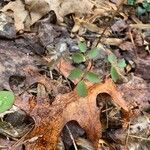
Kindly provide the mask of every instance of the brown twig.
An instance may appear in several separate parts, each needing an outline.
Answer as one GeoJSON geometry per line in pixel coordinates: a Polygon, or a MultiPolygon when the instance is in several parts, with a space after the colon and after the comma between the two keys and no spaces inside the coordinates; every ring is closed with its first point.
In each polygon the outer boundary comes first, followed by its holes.
{"type": "Polygon", "coordinates": [[[105,27],[102,33],[101,34],[101,35],[98,40],[96,46],[97,47],[104,35],[108,28],[110,28],[110,26],[112,22],[113,21],[115,16],[117,15],[115,14],[119,14],[118,13],[125,0],[121,0],[120,4],[118,6],[116,12],[115,10],[112,16],[109,21],[109,25],[105,27]]]}

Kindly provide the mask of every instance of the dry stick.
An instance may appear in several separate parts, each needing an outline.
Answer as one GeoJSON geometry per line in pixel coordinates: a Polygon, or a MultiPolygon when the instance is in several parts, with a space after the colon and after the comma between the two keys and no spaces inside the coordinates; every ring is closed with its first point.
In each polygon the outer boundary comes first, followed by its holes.
{"type": "Polygon", "coordinates": [[[73,136],[67,124],[66,127],[69,133],[70,137],[73,142],[73,143],[75,150],[79,150],[78,149],[73,136]]]}
{"type": "Polygon", "coordinates": [[[109,21],[109,25],[105,27],[102,33],[101,34],[101,35],[98,40],[96,46],[97,47],[104,35],[107,30],[110,26],[112,22],[114,19],[114,18],[119,11],[121,6],[122,6],[125,0],[122,0],[118,6],[117,10],[116,10],[109,21]]]}

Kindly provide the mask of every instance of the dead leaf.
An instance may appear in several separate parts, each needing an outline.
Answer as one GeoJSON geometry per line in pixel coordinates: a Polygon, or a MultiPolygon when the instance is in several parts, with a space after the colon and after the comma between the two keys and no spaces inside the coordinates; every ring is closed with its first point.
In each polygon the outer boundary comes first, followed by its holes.
{"type": "Polygon", "coordinates": [[[20,0],[15,0],[17,1],[12,1],[10,2],[5,6],[1,9],[1,11],[6,12],[8,10],[9,10],[13,11],[14,15],[15,25],[17,31],[25,29],[24,28],[24,22],[28,14],[28,13],[25,9],[25,7],[22,1],[20,0]]]}
{"type": "MultiPolygon", "coordinates": [[[[115,104],[122,108],[124,112],[128,112],[128,108],[126,103],[122,98],[114,83],[109,79],[102,83],[96,84],[87,88],[89,89],[88,96],[84,98],[80,97],[78,97],[75,91],[73,91],[67,94],[62,95],[58,95],[52,105],[48,105],[50,104],[42,98],[38,98],[37,100],[37,104],[33,110],[30,114],[34,119],[36,124],[34,129],[29,135],[27,138],[28,139],[42,135],[42,136],[32,143],[27,143],[26,148],[28,149],[27,150],[31,149],[36,150],[46,150],[44,149],[54,150],[58,141],[58,138],[62,129],[66,123],[72,120],[73,120],[77,121],[80,125],[86,132],[88,137],[93,143],[96,149],[100,136],[101,138],[101,124],[99,120],[99,115],[100,111],[98,107],[96,105],[96,98],[99,93],[108,93],[112,98],[115,104]]],[[[23,110],[24,108],[19,102],[18,104],[23,110]]]]}
{"type": "Polygon", "coordinates": [[[125,96],[124,97],[129,104],[130,102],[130,107],[136,107],[138,106],[140,110],[141,111],[145,111],[149,110],[150,106],[149,102],[150,92],[150,84],[147,80],[147,82],[141,78],[136,76],[133,76],[131,80],[130,81],[119,86],[119,90],[123,92],[121,93],[125,96]]]}
{"type": "Polygon", "coordinates": [[[139,58],[136,62],[137,67],[136,65],[135,75],[136,75],[143,78],[143,79],[148,80],[150,79],[150,68],[149,70],[150,66],[150,58],[148,57],[149,58],[141,59],[139,58]]]}
{"type": "Polygon", "coordinates": [[[126,22],[124,21],[126,20],[121,20],[121,19],[117,21],[111,26],[112,31],[115,32],[121,32],[126,29],[127,29],[128,26],[126,22]]]}
{"type": "Polygon", "coordinates": [[[25,69],[30,68],[37,70],[35,63],[35,61],[39,62],[39,58],[36,56],[34,56],[34,57],[27,54],[30,51],[25,51],[28,49],[23,49],[22,51],[21,47],[17,48],[14,44],[9,41],[10,42],[4,41],[0,41],[0,57],[1,55],[0,62],[0,89],[5,89],[10,90],[9,82],[9,78],[16,75],[19,76],[23,76],[25,77],[30,76],[30,73],[25,69]]]}
{"type": "Polygon", "coordinates": [[[133,43],[131,42],[125,41],[119,45],[119,49],[120,48],[123,50],[133,51],[134,47],[133,43]]]}
{"type": "MultiPolygon", "coordinates": [[[[55,12],[58,20],[58,22],[63,22],[64,15],[65,16],[72,13],[76,15],[77,16],[85,16],[83,15],[90,16],[94,16],[91,18],[95,18],[95,16],[100,15],[98,16],[108,15],[110,11],[112,11],[114,7],[110,2],[98,1],[94,2],[90,0],[75,0],[77,1],[71,0],[64,0],[66,1],[58,0],[54,0],[56,1],[50,0],[25,0],[25,2],[23,4],[21,0],[18,0],[9,2],[2,10],[3,11],[12,10],[14,13],[15,24],[17,31],[24,29],[24,25],[25,26],[25,30],[29,30],[31,25],[32,25],[45,15],[52,10],[55,12]],[[95,7],[97,9],[93,10],[91,10],[95,7]]],[[[95,26],[90,24],[87,24],[88,28],[92,29],[97,30],[95,26]]]]}

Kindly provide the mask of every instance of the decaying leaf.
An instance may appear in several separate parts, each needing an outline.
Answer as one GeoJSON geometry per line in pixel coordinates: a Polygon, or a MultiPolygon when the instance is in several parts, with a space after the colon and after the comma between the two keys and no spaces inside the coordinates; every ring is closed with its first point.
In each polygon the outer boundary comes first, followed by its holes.
{"type": "Polygon", "coordinates": [[[120,92],[121,90],[123,94],[125,99],[130,103],[130,107],[137,107],[140,109],[138,110],[144,111],[148,111],[150,107],[149,101],[150,93],[150,83],[148,81],[144,80],[141,78],[136,76],[132,76],[132,79],[130,81],[119,86],[120,92]]]}
{"type": "Polygon", "coordinates": [[[22,50],[20,46],[19,50],[16,46],[10,44],[12,44],[10,41],[8,45],[8,43],[4,41],[0,41],[0,46],[1,46],[0,50],[0,54],[1,58],[0,59],[0,89],[5,89],[10,90],[9,82],[9,78],[12,76],[23,76],[25,77],[29,75],[30,73],[25,69],[30,68],[36,68],[35,62],[39,60],[37,56],[33,57],[27,54],[26,49],[22,50]]]}
{"type": "MultiPolygon", "coordinates": [[[[63,22],[63,17],[69,14],[75,14],[78,16],[90,15],[94,16],[91,18],[96,18],[98,13],[99,17],[101,15],[108,14],[109,11],[112,11],[112,7],[110,2],[98,1],[94,2],[90,0],[75,0],[77,1],[71,0],[64,0],[66,1],[58,0],[54,0],[56,1],[50,0],[25,0],[23,4],[21,0],[17,0],[12,2],[10,2],[1,10],[4,11],[11,10],[15,13],[14,14],[15,23],[17,31],[23,29],[24,29],[24,25],[26,26],[25,28],[27,29],[45,15],[52,10],[56,13],[57,18],[59,22],[63,22]],[[96,9],[92,10],[95,6],[96,9]]],[[[100,29],[93,24],[88,23],[86,26],[86,24],[84,25],[90,29],[91,30],[95,30],[93,31],[100,29]]]]}
{"type": "MultiPolygon", "coordinates": [[[[88,87],[88,96],[83,98],[84,97],[78,97],[78,96],[75,91],[73,91],[67,94],[62,95],[58,95],[55,100],[51,105],[43,98],[38,97],[37,101],[37,105],[34,108],[30,113],[30,114],[34,119],[36,124],[34,130],[27,136],[27,140],[28,139],[35,137],[39,137],[37,140],[31,143],[27,143],[26,148],[28,149],[27,150],[31,149],[36,150],[46,150],[44,149],[54,150],[58,141],[59,136],[62,129],[66,123],[72,120],[73,120],[77,121],[80,125],[86,132],[88,137],[93,143],[96,149],[98,145],[98,141],[101,136],[101,124],[99,120],[99,116],[100,110],[96,105],[96,98],[99,93],[108,93],[112,98],[114,103],[123,109],[123,112],[128,112],[128,108],[126,103],[122,98],[114,83],[110,79],[106,79],[105,83],[101,83],[93,85],[88,87]]],[[[24,109],[24,105],[23,107],[20,103],[16,104],[23,109],[24,109]]]]}
{"type": "Polygon", "coordinates": [[[15,0],[17,1],[12,1],[7,4],[7,5],[3,7],[1,11],[7,12],[5,11],[9,10],[13,11],[14,15],[15,25],[17,31],[25,29],[24,28],[24,22],[28,14],[28,13],[25,9],[25,7],[22,1],[20,0],[15,0]]]}

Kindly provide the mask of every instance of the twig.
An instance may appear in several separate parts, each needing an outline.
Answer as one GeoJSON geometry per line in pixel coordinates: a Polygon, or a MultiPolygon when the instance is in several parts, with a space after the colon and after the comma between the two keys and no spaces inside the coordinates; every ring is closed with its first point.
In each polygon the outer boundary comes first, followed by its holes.
{"type": "Polygon", "coordinates": [[[71,139],[72,139],[75,150],[79,150],[78,149],[73,136],[68,126],[66,124],[66,127],[69,133],[71,139]]]}
{"type": "Polygon", "coordinates": [[[97,47],[104,35],[107,30],[110,26],[112,22],[113,21],[115,16],[116,16],[116,13],[117,15],[119,11],[121,6],[122,6],[125,0],[122,0],[118,6],[117,9],[113,14],[110,20],[109,21],[109,25],[105,27],[102,33],[101,34],[101,35],[98,40],[96,46],[97,47]]]}

